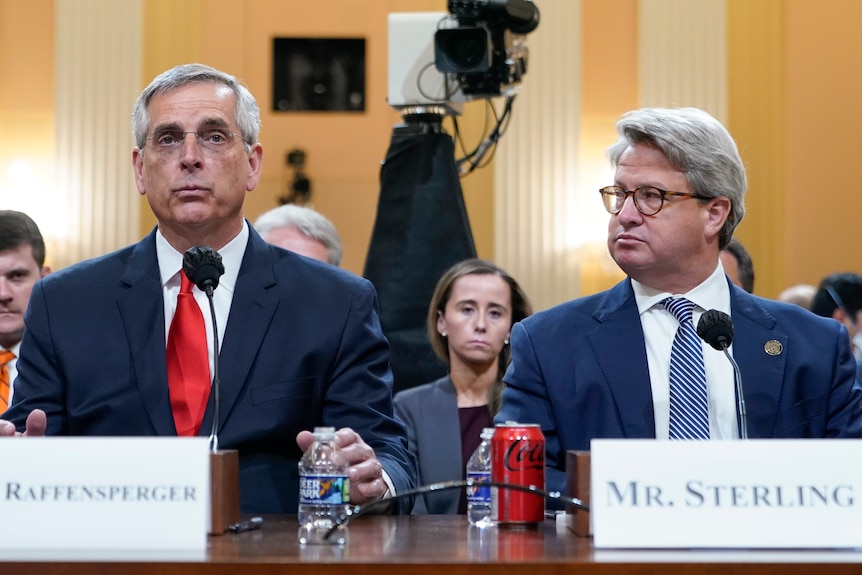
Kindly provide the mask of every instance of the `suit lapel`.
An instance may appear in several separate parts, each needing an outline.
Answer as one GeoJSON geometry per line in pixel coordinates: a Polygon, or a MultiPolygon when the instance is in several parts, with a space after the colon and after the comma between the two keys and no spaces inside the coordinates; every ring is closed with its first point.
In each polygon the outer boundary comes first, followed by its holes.
{"type": "MultiPolygon", "coordinates": [[[[418,432],[428,437],[437,437],[437,444],[444,448],[431,451],[429,460],[434,469],[439,470],[437,477],[460,477],[462,473],[459,457],[452,458],[453,453],[461,454],[460,424],[458,416],[457,398],[454,385],[448,377],[434,385],[433,392],[427,397],[428,404],[423,406],[423,410],[434,417],[419,419],[426,427],[418,432]]],[[[456,505],[452,512],[457,511],[457,496],[455,500],[456,505]]]]}
{"type": "MultiPolygon", "coordinates": [[[[252,228],[236,284],[224,337],[221,347],[219,369],[221,403],[220,407],[219,428],[223,426],[247,379],[264,337],[267,332],[278,305],[277,293],[270,289],[276,282],[273,270],[273,259],[269,247],[252,228]]],[[[213,395],[211,394],[201,427],[202,432],[208,433],[212,426],[213,412],[213,395]]]]}
{"type": "Polygon", "coordinates": [[[123,289],[116,300],[132,353],[132,368],[149,418],[157,435],[175,435],[176,431],[171,411],[166,370],[164,312],[163,298],[155,249],[155,237],[153,232],[136,245],[122,278],[123,289]]]}
{"type": "Polygon", "coordinates": [[[613,397],[625,436],[632,438],[655,438],[655,420],[646,351],[642,328],[633,292],[628,279],[609,290],[592,317],[600,323],[587,337],[613,397]]]}
{"type": "Polygon", "coordinates": [[[734,326],[734,337],[732,345],[732,353],[740,369],[748,419],[749,438],[771,437],[775,424],[778,402],[784,378],[788,345],[787,335],[775,329],[776,319],[757,303],[756,299],[736,287],[731,286],[731,309],[734,326]],[[766,354],[766,343],[771,341],[780,341],[783,352],[776,356],[766,354]]]}

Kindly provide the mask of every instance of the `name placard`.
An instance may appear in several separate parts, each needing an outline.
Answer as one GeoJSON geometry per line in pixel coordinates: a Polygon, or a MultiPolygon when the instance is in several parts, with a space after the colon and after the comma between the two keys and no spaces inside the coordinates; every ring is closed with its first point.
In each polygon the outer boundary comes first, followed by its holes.
{"type": "Polygon", "coordinates": [[[208,440],[204,438],[97,438],[58,437],[54,438],[9,438],[0,440],[0,517],[6,527],[0,537],[0,552],[31,550],[162,550],[205,551],[210,501],[208,440]]]}
{"type": "Polygon", "coordinates": [[[595,547],[606,548],[862,548],[862,440],[657,441],[653,440],[593,440],[591,446],[591,515],[595,547]]]}

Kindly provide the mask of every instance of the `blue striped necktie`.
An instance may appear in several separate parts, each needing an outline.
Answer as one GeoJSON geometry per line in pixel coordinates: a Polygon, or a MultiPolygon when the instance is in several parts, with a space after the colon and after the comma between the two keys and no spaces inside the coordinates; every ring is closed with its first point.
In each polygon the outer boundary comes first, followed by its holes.
{"type": "Polygon", "coordinates": [[[695,304],[684,298],[668,298],[663,301],[664,307],[680,322],[671,351],[669,387],[670,400],[669,439],[709,439],[708,403],[704,360],[701,340],[695,331],[692,321],[692,310],[695,304]]]}

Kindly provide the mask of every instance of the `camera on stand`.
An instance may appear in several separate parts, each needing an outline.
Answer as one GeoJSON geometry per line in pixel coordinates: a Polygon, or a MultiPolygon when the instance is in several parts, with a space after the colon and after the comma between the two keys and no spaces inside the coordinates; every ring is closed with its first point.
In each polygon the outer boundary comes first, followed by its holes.
{"type": "Polygon", "coordinates": [[[531,0],[448,0],[448,12],[419,12],[393,13],[389,15],[389,69],[388,104],[397,110],[409,114],[417,110],[446,115],[461,114],[464,101],[513,95],[516,91],[527,69],[528,51],[525,36],[539,25],[539,11],[531,0]]]}
{"type": "Polygon", "coordinates": [[[458,27],[438,30],[435,35],[435,65],[438,71],[455,75],[457,82],[465,96],[482,97],[503,95],[519,85],[527,69],[528,52],[525,35],[534,30],[539,24],[539,11],[530,0],[450,0],[447,5],[452,17],[457,21],[458,27]]]}
{"type": "Polygon", "coordinates": [[[448,12],[409,12],[388,14],[388,104],[400,114],[404,122],[396,124],[380,174],[380,193],[376,217],[363,275],[373,283],[378,293],[381,326],[390,344],[390,358],[395,392],[438,379],[448,373],[445,365],[436,357],[426,334],[427,307],[439,279],[454,263],[478,256],[461,187],[461,177],[484,165],[483,158],[492,158],[497,141],[503,135],[518,87],[526,70],[527,50],[522,36],[538,26],[538,11],[530,0],[448,0],[448,12]],[[458,127],[458,118],[467,100],[478,100],[491,109],[496,96],[505,101],[500,112],[493,111],[496,123],[486,122],[481,142],[468,148],[458,127]],[[452,125],[454,137],[442,128],[444,120],[452,125]],[[463,156],[456,159],[456,141],[463,156]]]}

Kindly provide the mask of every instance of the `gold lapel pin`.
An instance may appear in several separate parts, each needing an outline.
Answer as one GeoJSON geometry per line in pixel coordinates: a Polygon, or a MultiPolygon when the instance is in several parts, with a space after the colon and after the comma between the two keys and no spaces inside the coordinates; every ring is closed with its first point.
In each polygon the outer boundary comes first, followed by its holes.
{"type": "Polygon", "coordinates": [[[772,356],[776,356],[781,354],[783,350],[783,345],[778,341],[773,339],[768,341],[764,344],[764,351],[768,354],[772,356]]]}

